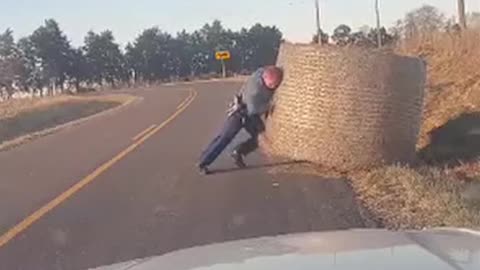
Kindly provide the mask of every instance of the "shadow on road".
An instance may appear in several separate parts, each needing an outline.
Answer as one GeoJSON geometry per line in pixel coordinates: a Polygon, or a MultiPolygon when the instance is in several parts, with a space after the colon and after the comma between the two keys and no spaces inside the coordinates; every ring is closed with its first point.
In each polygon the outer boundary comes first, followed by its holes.
{"type": "Polygon", "coordinates": [[[238,172],[236,171],[254,170],[261,169],[278,167],[294,165],[303,164],[308,164],[308,162],[304,161],[284,161],[282,162],[274,162],[262,164],[255,165],[251,165],[244,168],[238,168],[238,167],[222,169],[212,170],[211,174],[213,175],[229,173],[238,172]]]}
{"type": "Polygon", "coordinates": [[[421,159],[431,165],[446,166],[450,167],[459,165],[459,164],[477,159],[480,155],[480,112],[463,114],[457,118],[448,122],[430,133],[431,143],[427,146],[419,151],[419,155],[421,159]]]}

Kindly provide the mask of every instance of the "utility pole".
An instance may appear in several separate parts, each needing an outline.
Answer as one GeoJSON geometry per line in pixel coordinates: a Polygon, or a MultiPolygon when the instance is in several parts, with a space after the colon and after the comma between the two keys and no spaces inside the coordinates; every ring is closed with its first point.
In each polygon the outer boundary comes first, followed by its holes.
{"type": "Polygon", "coordinates": [[[377,33],[377,40],[378,48],[381,48],[382,46],[382,36],[380,30],[381,26],[380,15],[379,0],[375,0],[375,7],[376,15],[377,33]]]}
{"type": "Polygon", "coordinates": [[[315,0],[316,16],[316,26],[317,30],[318,44],[323,44],[322,35],[321,25],[320,20],[320,7],[319,0],[315,0]]]}
{"type": "Polygon", "coordinates": [[[464,30],[467,28],[466,17],[465,11],[466,13],[465,6],[465,1],[463,0],[457,0],[458,6],[458,11],[459,23],[462,30],[464,30]]]}
{"type": "Polygon", "coordinates": [[[223,59],[221,60],[222,70],[222,77],[225,78],[227,77],[226,70],[225,60],[223,59]]]}

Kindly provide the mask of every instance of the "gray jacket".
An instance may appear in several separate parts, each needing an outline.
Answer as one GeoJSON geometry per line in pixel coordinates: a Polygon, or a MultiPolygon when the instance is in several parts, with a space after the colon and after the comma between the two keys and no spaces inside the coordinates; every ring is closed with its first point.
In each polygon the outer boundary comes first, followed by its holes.
{"type": "Polygon", "coordinates": [[[246,106],[248,115],[260,115],[265,114],[269,110],[270,104],[274,94],[274,91],[270,90],[265,86],[263,81],[262,76],[264,69],[260,68],[250,76],[246,82],[241,89],[239,94],[241,97],[243,102],[246,106]]]}

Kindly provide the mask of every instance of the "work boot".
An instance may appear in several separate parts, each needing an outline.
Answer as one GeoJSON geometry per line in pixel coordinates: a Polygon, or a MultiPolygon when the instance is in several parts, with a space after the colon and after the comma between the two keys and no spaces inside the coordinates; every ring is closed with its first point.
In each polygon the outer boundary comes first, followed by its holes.
{"type": "Polygon", "coordinates": [[[236,165],[237,166],[240,168],[245,168],[246,166],[246,165],[243,159],[243,155],[236,150],[231,153],[231,157],[233,158],[236,165]]]}
{"type": "Polygon", "coordinates": [[[200,174],[206,175],[210,175],[211,173],[211,172],[207,166],[198,165],[198,167],[200,174]]]}

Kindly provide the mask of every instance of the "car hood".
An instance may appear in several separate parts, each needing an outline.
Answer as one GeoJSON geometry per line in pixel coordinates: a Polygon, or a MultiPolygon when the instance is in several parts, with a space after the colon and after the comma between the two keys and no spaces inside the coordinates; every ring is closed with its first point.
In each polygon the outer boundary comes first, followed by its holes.
{"type": "Polygon", "coordinates": [[[267,237],[219,244],[182,250],[161,256],[143,259],[97,268],[95,270],[151,270],[155,269],[180,270],[248,270],[259,269],[266,270],[273,269],[277,270],[290,269],[306,270],[329,269],[343,270],[378,269],[387,269],[391,270],[402,269],[469,270],[480,269],[480,233],[472,230],[456,229],[436,229],[434,230],[395,232],[382,230],[354,230],[334,232],[296,234],[274,237],[267,237]]]}

